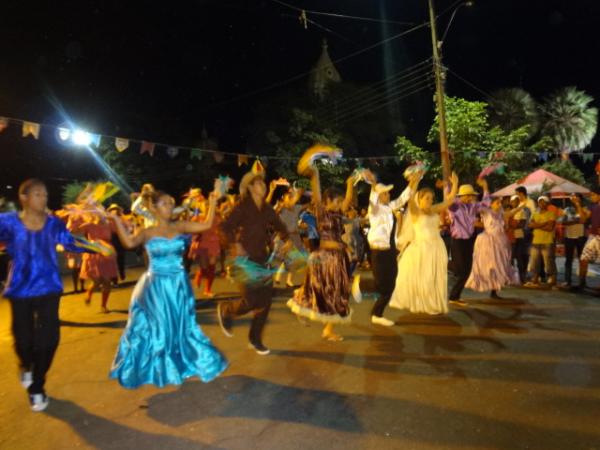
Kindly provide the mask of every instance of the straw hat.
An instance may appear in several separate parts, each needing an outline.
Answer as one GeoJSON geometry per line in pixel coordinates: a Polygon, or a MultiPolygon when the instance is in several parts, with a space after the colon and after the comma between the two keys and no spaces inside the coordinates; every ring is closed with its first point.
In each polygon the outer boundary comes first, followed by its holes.
{"type": "Polygon", "coordinates": [[[461,185],[458,192],[457,196],[466,196],[471,195],[475,196],[479,194],[473,189],[472,185],[467,184],[465,185],[461,185]]]}
{"type": "Polygon", "coordinates": [[[258,178],[265,180],[265,172],[256,172],[250,171],[243,176],[240,182],[239,191],[241,196],[246,196],[248,186],[254,182],[258,178]]]}
{"type": "Polygon", "coordinates": [[[393,184],[386,185],[381,183],[377,183],[374,188],[374,190],[378,195],[383,193],[388,192],[392,190],[394,186],[393,184]]]}
{"type": "Polygon", "coordinates": [[[116,210],[120,212],[123,212],[123,208],[119,205],[115,203],[113,203],[107,208],[107,212],[112,212],[110,211],[116,210]]]}

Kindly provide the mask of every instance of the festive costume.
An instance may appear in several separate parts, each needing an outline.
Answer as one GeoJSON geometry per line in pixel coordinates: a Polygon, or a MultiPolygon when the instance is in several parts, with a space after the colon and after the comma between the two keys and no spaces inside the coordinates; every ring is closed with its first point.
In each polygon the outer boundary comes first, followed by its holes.
{"type": "Polygon", "coordinates": [[[447,289],[447,271],[448,257],[445,245],[439,230],[440,219],[438,214],[420,214],[414,222],[409,214],[404,219],[406,227],[411,227],[412,236],[408,245],[404,250],[399,260],[395,287],[389,305],[399,309],[407,309],[414,313],[440,314],[448,312],[447,289]]]}
{"type": "MultiPolygon", "coordinates": [[[[250,195],[244,195],[240,202],[223,222],[221,227],[226,236],[229,243],[239,242],[247,254],[249,260],[262,266],[268,261],[267,247],[270,242],[270,229],[280,234],[283,241],[288,238],[287,228],[277,215],[271,205],[264,203],[259,208],[250,195]]],[[[228,321],[234,317],[253,312],[254,316],[251,323],[249,334],[249,340],[252,345],[262,347],[262,335],[268,316],[272,302],[273,290],[271,280],[260,285],[240,283],[241,299],[222,303],[219,305],[222,318],[228,321]]],[[[241,182],[240,192],[245,193],[246,188],[241,182]]]]}
{"type": "Polygon", "coordinates": [[[32,382],[28,388],[30,396],[44,395],[45,376],[52,362],[59,340],[59,329],[58,308],[63,289],[56,253],[57,244],[62,245],[66,251],[80,253],[84,251],[76,245],[75,240],[61,220],[53,216],[48,216],[44,225],[40,230],[28,230],[15,212],[0,214],[0,242],[6,243],[6,250],[11,259],[11,268],[3,295],[10,300],[13,320],[12,327],[16,351],[22,372],[32,372],[32,382]]]}
{"type": "Polygon", "coordinates": [[[343,228],[343,215],[328,211],[320,204],[315,209],[321,244],[319,249],[310,254],[307,272],[303,285],[294,292],[294,297],[287,302],[287,306],[296,314],[317,321],[325,323],[350,323],[352,311],[349,305],[349,298],[351,294],[351,284],[349,274],[349,260],[342,240],[343,228]],[[339,244],[339,248],[325,245],[327,242],[339,244]]]}
{"type": "Polygon", "coordinates": [[[487,208],[482,208],[480,213],[484,226],[484,231],[477,236],[474,248],[473,263],[472,270],[465,286],[476,291],[484,291],[499,290],[504,286],[511,284],[517,284],[519,280],[518,272],[511,264],[511,247],[504,228],[504,222],[503,211],[495,212],[487,208]]]}
{"type": "MultiPolygon", "coordinates": [[[[84,254],[81,267],[80,278],[86,280],[98,280],[100,279],[111,280],[118,277],[118,269],[116,255],[106,256],[94,253],[95,254],[84,254]]],[[[107,243],[111,242],[113,232],[110,224],[106,222],[98,223],[85,223],[76,226],[76,230],[85,233],[87,239],[91,241],[103,241],[107,243]]]]}
{"type": "Polygon", "coordinates": [[[129,312],[129,319],[120,341],[110,374],[111,378],[117,379],[122,386],[128,388],[136,388],[144,384],[151,384],[162,387],[168,384],[181,384],[186,378],[197,376],[204,382],[210,382],[227,368],[227,361],[203,333],[196,321],[195,300],[182,260],[182,256],[185,248],[185,239],[182,235],[171,239],[160,237],[154,237],[147,242],[145,247],[149,257],[149,268],[139,280],[133,292],[129,312]]]}
{"type": "MultiPolygon", "coordinates": [[[[476,237],[475,230],[475,223],[480,209],[484,207],[489,207],[490,203],[490,197],[488,193],[485,193],[482,201],[473,203],[464,203],[458,198],[448,209],[452,220],[450,229],[452,238],[451,245],[452,267],[457,278],[450,292],[449,298],[451,301],[459,300],[467,280],[471,272],[473,261],[473,250],[476,237]]],[[[470,191],[466,193],[472,195],[476,194],[469,185],[464,185],[460,188],[469,187],[470,191]]]]}
{"type": "Polygon", "coordinates": [[[371,253],[371,265],[376,288],[378,295],[378,299],[372,308],[371,315],[377,317],[382,317],[385,309],[389,302],[394,289],[394,285],[397,275],[397,252],[395,240],[396,228],[396,219],[393,212],[399,209],[407,203],[411,194],[411,188],[406,188],[399,197],[391,201],[386,206],[379,201],[380,190],[377,185],[373,185],[370,192],[368,215],[370,227],[367,237],[371,253]]]}
{"type": "MultiPolygon", "coordinates": [[[[197,261],[199,265],[195,278],[196,287],[200,287],[203,276],[206,280],[205,293],[211,293],[212,284],[215,277],[215,264],[211,264],[209,260],[219,258],[221,251],[221,237],[219,232],[220,220],[219,216],[215,215],[211,228],[201,233],[194,235],[188,253],[188,258],[192,261],[197,261]]],[[[205,216],[194,216],[191,220],[198,221],[204,221],[205,216]]]]}

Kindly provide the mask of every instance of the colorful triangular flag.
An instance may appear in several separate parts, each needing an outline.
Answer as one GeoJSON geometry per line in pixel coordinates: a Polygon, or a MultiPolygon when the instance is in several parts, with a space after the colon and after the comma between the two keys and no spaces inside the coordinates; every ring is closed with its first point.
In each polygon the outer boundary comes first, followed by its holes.
{"type": "Polygon", "coordinates": [[[216,151],[213,154],[213,155],[215,162],[220,163],[222,162],[224,158],[224,154],[220,152],[216,151]]]}
{"type": "Polygon", "coordinates": [[[126,150],[129,146],[129,140],[124,138],[120,138],[119,137],[115,138],[115,146],[118,152],[122,152],[126,150]]]}
{"type": "Polygon", "coordinates": [[[256,174],[260,173],[264,173],[265,171],[264,167],[260,159],[256,159],[253,164],[252,167],[251,171],[256,174]]]}
{"type": "Polygon", "coordinates": [[[90,144],[92,144],[96,147],[99,147],[100,145],[101,139],[101,135],[95,134],[90,134],[90,144]]]}
{"type": "Polygon", "coordinates": [[[28,137],[26,136],[31,135],[36,139],[40,138],[39,137],[40,128],[40,124],[32,122],[28,122],[24,121],[23,123],[22,132],[22,136],[24,137],[28,137]]]}
{"type": "Polygon", "coordinates": [[[155,147],[155,143],[144,141],[142,141],[140,149],[140,154],[148,153],[152,157],[154,153],[155,147]]]}
{"type": "Polygon", "coordinates": [[[3,117],[0,117],[0,133],[3,131],[8,127],[9,123],[8,119],[3,117]]]}
{"type": "Polygon", "coordinates": [[[168,156],[172,159],[176,157],[178,155],[179,151],[180,150],[176,147],[173,147],[171,146],[167,148],[166,152],[168,156]]]}
{"type": "Polygon", "coordinates": [[[190,154],[190,159],[192,160],[196,159],[198,160],[202,160],[202,150],[196,148],[192,148],[190,154]]]}
{"type": "Polygon", "coordinates": [[[249,160],[249,156],[245,154],[238,154],[238,167],[248,164],[249,160]]]}

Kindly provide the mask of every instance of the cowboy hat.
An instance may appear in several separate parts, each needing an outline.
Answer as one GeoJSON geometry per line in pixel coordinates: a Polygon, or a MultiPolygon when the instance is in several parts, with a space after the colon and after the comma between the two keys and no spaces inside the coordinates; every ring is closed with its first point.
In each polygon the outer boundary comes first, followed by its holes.
{"type": "Polygon", "coordinates": [[[122,212],[123,210],[123,208],[119,205],[115,203],[112,203],[107,209],[108,213],[109,212],[113,210],[117,210],[122,212]]]}
{"type": "Polygon", "coordinates": [[[479,193],[475,191],[471,185],[467,184],[459,186],[459,190],[457,196],[466,196],[471,195],[475,196],[479,193]]]}
{"type": "Polygon", "coordinates": [[[386,185],[381,183],[377,183],[374,188],[375,193],[380,194],[391,191],[394,187],[394,185],[392,184],[386,185]]]}
{"type": "Polygon", "coordinates": [[[246,196],[248,186],[254,182],[255,180],[259,178],[263,180],[265,179],[265,172],[254,172],[250,171],[243,176],[240,182],[239,191],[241,196],[246,196]]]}

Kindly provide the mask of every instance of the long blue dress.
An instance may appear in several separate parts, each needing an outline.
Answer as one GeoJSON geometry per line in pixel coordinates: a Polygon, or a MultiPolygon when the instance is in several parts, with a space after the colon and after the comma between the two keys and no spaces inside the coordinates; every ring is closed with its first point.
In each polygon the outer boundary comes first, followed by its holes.
{"type": "Polygon", "coordinates": [[[171,239],[155,237],[146,242],[146,248],[149,258],[149,268],[139,280],[133,292],[129,310],[129,320],[121,338],[117,352],[110,372],[110,377],[117,379],[122,386],[128,388],[136,388],[144,384],[151,384],[162,387],[168,384],[180,385],[186,378],[197,376],[204,382],[209,382],[225,370],[228,364],[226,360],[203,333],[196,321],[195,300],[190,283],[182,262],[182,256],[185,249],[185,236],[178,236],[171,239]]]}

